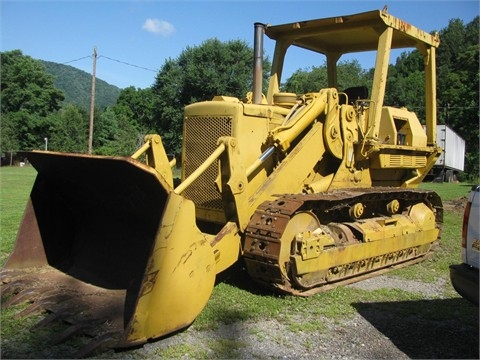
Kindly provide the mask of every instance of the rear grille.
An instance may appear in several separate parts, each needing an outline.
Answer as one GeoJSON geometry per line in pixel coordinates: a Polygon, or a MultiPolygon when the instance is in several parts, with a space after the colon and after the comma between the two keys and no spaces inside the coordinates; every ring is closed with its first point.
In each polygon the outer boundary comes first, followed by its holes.
{"type": "Polygon", "coordinates": [[[411,168],[415,169],[422,168],[426,166],[426,156],[424,155],[397,154],[386,153],[382,153],[372,156],[372,168],[379,168],[383,169],[388,168],[411,168]]]}
{"type": "Polygon", "coordinates": [[[410,168],[420,168],[426,166],[426,157],[424,156],[408,155],[399,155],[395,154],[397,155],[390,155],[390,162],[388,167],[393,168],[403,168],[401,167],[410,168]]]}
{"type": "MultiPolygon", "coordinates": [[[[217,147],[217,141],[219,137],[226,136],[230,136],[232,131],[232,117],[228,116],[194,116],[190,117],[186,117],[184,127],[184,144],[183,173],[184,179],[194,172],[211,154],[217,147]]],[[[223,208],[221,197],[216,188],[214,183],[218,173],[218,162],[215,162],[189,187],[183,193],[185,197],[193,201],[197,207],[208,209],[222,210],[223,208]]]]}

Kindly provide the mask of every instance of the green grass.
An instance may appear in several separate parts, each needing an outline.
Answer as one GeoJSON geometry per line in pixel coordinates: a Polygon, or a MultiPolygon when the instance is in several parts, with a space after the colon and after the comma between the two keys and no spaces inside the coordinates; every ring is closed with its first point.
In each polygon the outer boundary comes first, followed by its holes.
{"type": "Polygon", "coordinates": [[[462,198],[463,197],[467,197],[470,191],[472,184],[466,183],[421,183],[420,188],[434,191],[441,196],[442,201],[445,201],[462,198]]]}
{"type": "Polygon", "coordinates": [[[34,168],[30,166],[24,167],[1,167],[0,170],[0,263],[2,267],[11,251],[12,251],[18,229],[21,221],[26,204],[36,176],[36,172],[34,168]]]}
{"type": "Polygon", "coordinates": [[[281,296],[262,291],[250,283],[249,289],[241,289],[242,285],[222,283],[216,286],[206,307],[195,321],[194,327],[199,330],[215,330],[221,323],[228,324],[240,321],[255,321],[261,319],[274,318],[288,324],[290,328],[305,331],[321,331],[325,328],[321,320],[326,318],[336,320],[355,314],[356,310],[351,304],[360,301],[374,301],[379,302],[392,300],[392,294],[396,300],[401,301],[416,300],[421,299],[421,294],[406,292],[400,290],[382,289],[371,291],[345,287],[338,287],[308,298],[291,296],[281,296]],[[297,318],[290,314],[300,314],[306,315],[301,325],[296,324],[297,318]]]}
{"type": "MultiPolygon", "coordinates": [[[[216,285],[208,303],[191,328],[200,331],[217,329],[223,324],[231,324],[241,321],[253,322],[266,319],[274,319],[287,326],[290,331],[312,333],[316,332],[323,333],[328,330],[324,321],[341,321],[358,313],[358,304],[379,304],[392,312],[391,302],[398,302],[399,306],[392,310],[400,315],[409,313],[411,303],[422,301],[422,294],[394,289],[379,289],[371,292],[352,287],[341,287],[307,298],[276,295],[261,289],[251,282],[245,273],[237,271],[229,279],[216,285]]],[[[0,227],[1,241],[0,264],[4,264],[8,254],[12,251],[15,239],[36,173],[32,167],[21,168],[0,168],[0,227]]],[[[445,281],[445,297],[450,298],[460,297],[451,288],[449,280],[448,266],[461,260],[459,244],[461,231],[462,211],[445,210],[443,232],[440,246],[433,259],[390,273],[394,276],[426,282],[434,282],[440,278],[445,281]]],[[[63,350],[46,349],[43,340],[44,333],[32,333],[27,330],[35,319],[15,319],[15,314],[21,310],[21,305],[1,311],[1,332],[2,358],[8,357],[13,353],[22,358],[46,353],[51,357],[59,356],[63,350]]],[[[238,356],[238,351],[246,345],[238,339],[212,339],[203,347],[198,347],[187,344],[157,348],[147,355],[143,352],[132,351],[124,353],[133,358],[147,357],[178,358],[184,357],[203,358],[219,357],[229,358],[238,356]]],[[[446,319],[461,316],[469,326],[473,326],[478,316],[478,309],[467,306],[452,313],[447,303],[440,302],[431,309],[428,304],[424,306],[426,315],[433,318],[446,319]]],[[[434,190],[439,193],[443,202],[466,197],[470,189],[470,184],[422,184],[422,188],[434,190]]]]}

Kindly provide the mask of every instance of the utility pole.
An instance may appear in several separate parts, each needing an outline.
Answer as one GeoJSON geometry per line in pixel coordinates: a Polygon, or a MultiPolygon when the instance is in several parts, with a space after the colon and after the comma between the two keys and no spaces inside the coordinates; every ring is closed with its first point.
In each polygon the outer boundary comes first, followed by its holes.
{"type": "Polygon", "coordinates": [[[95,102],[95,88],[96,70],[96,66],[97,52],[96,47],[94,47],[93,54],[93,60],[92,81],[91,95],[90,112],[90,120],[89,131],[88,150],[88,154],[92,154],[93,132],[94,108],[95,102]]]}

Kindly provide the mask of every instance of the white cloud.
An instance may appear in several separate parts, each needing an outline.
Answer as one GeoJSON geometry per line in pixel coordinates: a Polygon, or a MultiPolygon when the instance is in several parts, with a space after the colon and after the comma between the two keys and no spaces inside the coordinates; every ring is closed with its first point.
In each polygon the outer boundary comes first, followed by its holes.
{"type": "Polygon", "coordinates": [[[152,33],[166,37],[172,34],[175,30],[174,26],[170,23],[164,20],[152,19],[148,18],[144,23],[142,27],[142,29],[152,33]]]}

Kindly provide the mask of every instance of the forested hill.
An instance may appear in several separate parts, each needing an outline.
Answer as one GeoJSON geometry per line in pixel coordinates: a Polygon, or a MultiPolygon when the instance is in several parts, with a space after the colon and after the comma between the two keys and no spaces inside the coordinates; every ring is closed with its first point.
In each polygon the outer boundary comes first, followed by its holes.
{"type": "MultiPolygon", "coordinates": [[[[65,98],[64,102],[74,104],[86,109],[90,109],[91,93],[91,83],[92,75],[84,71],[78,69],[74,67],[53,62],[40,60],[45,65],[46,71],[54,77],[54,86],[64,92],[65,98]]],[[[105,107],[115,105],[117,99],[120,93],[121,89],[100,79],[96,78],[95,85],[95,90],[96,94],[95,101],[95,106],[100,109],[104,109],[105,107]]]]}

